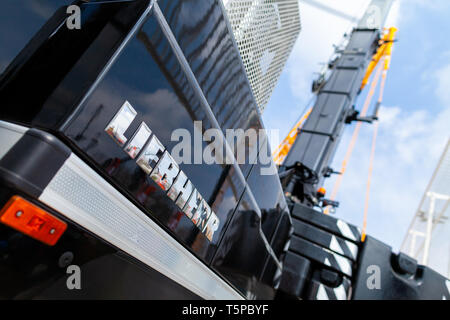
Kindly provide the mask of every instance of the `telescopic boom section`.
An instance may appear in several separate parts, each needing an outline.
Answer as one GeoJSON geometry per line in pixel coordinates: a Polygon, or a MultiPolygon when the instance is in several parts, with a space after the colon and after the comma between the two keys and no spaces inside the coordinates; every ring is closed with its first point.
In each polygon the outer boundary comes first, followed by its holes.
{"type": "Polygon", "coordinates": [[[306,112],[294,126],[287,135],[282,142],[273,153],[274,160],[275,164],[280,165],[282,164],[286,156],[289,152],[292,146],[295,141],[300,130],[304,122],[305,122],[312,110],[310,107],[306,112]]]}
{"type": "Polygon", "coordinates": [[[347,45],[344,50],[337,51],[339,57],[333,65],[326,83],[318,90],[316,101],[308,117],[301,127],[280,168],[280,176],[286,195],[290,197],[295,201],[310,205],[318,205],[318,200],[316,191],[323,183],[324,178],[335,172],[329,167],[343,132],[344,124],[354,121],[363,121],[370,122],[370,119],[358,118],[358,113],[354,108],[355,100],[369,78],[371,73],[379,61],[391,48],[396,29],[392,28],[386,35],[382,36],[382,29],[393,0],[373,0],[357,27],[352,31],[347,45]]]}

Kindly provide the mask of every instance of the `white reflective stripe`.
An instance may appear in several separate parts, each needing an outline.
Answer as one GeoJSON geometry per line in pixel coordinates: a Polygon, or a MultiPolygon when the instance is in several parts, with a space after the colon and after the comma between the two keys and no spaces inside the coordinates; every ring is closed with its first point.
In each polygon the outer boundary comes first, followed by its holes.
{"type": "Polygon", "coordinates": [[[350,251],[354,259],[356,260],[358,252],[358,247],[354,244],[347,241],[346,240],[346,244],[350,251]]]}
{"type": "Polygon", "coordinates": [[[38,199],[73,221],[107,241],[205,299],[242,299],[241,295],[174,239],[100,176],[72,153],[38,199]]]}
{"type": "Polygon", "coordinates": [[[0,120],[0,159],[19,141],[29,128],[0,120]]]}
{"type": "Polygon", "coordinates": [[[345,288],[343,284],[340,285],[340,286],[334,289],[334,292],[337,298],[337,300],[347,300],[347,296],[345,288]]]}
{"type": "Polygon", "coordinates": [[[343,272],[346,274],[351,276],[352,274],[352,267],[350,261],[346,258],[343,257],[336,254],[333,254],[342,272],[343,272]]]}
{"type": "MultiPolygon", "coordinates": [[[[345,256],[345,254],[343,248],[335,236],[332,236],[332,238],[330,244],[330,248],[331,250],[341,254],[341,255],[345,256]]],[[[358,247],[353,243],[349,241],[343,240],[344,242],[343,246],[344,245],[347,247],[351,254],[351,258],[355,259],[356,261],[358,251],[358,247]]]]}
{"type": "Polygon", "coordinates": [[[450,280],[446,280],[446,285],[449,293],[450,295],[450,280]]]}
{"type": "Polygon", "coordinates": [[[358,241],[357,240],[347,224],[341,220],[337,220],[337,225],[339,229],[343,236],[348,237],[346,238],[350,239],[354,241],[358,241]]]}
{"type": "Polygon", "coordinates": [[[344,253],[340,245],[335,237],[336,236],[332,236],[330,244],[330,248],[331,250],[340,254],[344,255],[344,253]]]}
{"type": "Polygon", "coordinates": [[[329,298],[326,292],[326,290],[324,286],[323,285],[319,285],[318,291],[316,297],[317,300],[329,300],[329,298]]]}

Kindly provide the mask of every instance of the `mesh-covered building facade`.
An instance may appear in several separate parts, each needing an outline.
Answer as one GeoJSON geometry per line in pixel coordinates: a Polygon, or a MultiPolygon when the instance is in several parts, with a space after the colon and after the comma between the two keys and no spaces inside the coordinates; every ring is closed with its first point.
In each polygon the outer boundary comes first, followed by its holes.
{"type": "Polygon", "coordinates": [[[226,10],[254,95],[261,112],[263,112],[268,102],[301,29],[298,0],[223,0],[226,10]]]}

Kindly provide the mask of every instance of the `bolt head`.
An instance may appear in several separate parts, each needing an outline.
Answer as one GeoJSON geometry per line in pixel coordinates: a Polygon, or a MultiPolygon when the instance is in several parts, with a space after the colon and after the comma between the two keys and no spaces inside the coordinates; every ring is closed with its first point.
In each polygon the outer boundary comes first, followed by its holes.
{"type": "Polygon", "coordinates": [[[16,212],[16,217],[19,217],[23,215],[23,211],[20,210],[16,212]]]}

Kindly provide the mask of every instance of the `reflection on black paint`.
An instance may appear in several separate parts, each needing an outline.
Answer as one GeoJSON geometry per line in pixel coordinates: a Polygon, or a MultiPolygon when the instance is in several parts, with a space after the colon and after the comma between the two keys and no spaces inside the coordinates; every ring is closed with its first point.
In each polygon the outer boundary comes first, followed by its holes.
{"type": "MultiPolygon", "coordinates": [[[[251,165],[252,158],[240,166],[262,214],[262,220],[258,217],[243,184],[232,165],[180,164],[180,168],[189,178],[220,219],[220,225],[210,244],[206,238],[168,197],[104,131],[126,99],[139,114],[124,135],[129,138],[144,121],[170,152],[177,142],[170,139],[174,129],[185,128],[194,136],[193,121],[202,120],[202,131],[209,129],[211,125],[156,20],[151,14],[127,45],[99,84],[77,110],[78,104],[91,87],[100,72],[126,36],[146,6],[144,1],[91,4],[84,17],[89,23],[79,33],[70,33],[64,28],[57,31],[49,41],[44,37],[37,47],[27,52],[26,59],[17,59],[12,63],[20,72],[1,83],[0,96],[2,103],[0,118],[60,132],[60,137],[70,140],[75,152],[85,160],[89,159],[116,187],[149,215],[170,231],[204,261],[211,264],[234,285],[250,297],[268,298],[273,293],[260,282],[272,285],[274,265],[265,248],[259,233],[261,227],[279,258],[285,242],[284,236],[290,226],[286,213],[286,205],[277,176],[260,176],[261,164],[251,165]],[[68,126],[60,127],[73,114],[68,126]],[[62,59],[62,52],[69,55],[66,60],[62,59]],[[40,81],[45,72],[47,81],[40,81]]],[[[179,43],[222,129],[262,129],[261,120],[237,50],[233,42],[217,0],[159,0],[159,4],[179,43]]],[[[42,19],[35,15],[27,26],[13,31],[25,33],[13,40],[7,50],[0,52],[0,69],[11,60],[32,36],[31,31],[44,23],[58,6],[54,0],[39,0],[41,4],[52,3],[53,7],[42,19]]],[[[257,155],[256,146],[245,145],[247,154],[257,155]]],[[[0,26],[13,25],[8,17],[0,20],[0,26]]],[[[7,43],[5,36],[0,30],[0,44],[7,43]]],[[[48,37],[54,30],[44,30],[48,37]]],[[[37,0],[25,0],[36,5],[37,0]]]]}
{"type": "MultiPolygon", "coordinates": [[[[221,272],[235,285],[245,291],[239,281],[252,282],[250,292],[258,291],[263,274],[273,266],[260,235],[261,223],[266,234],[274,235],[281,209],[285,205],[277,176],[269,178],[259,175],[259,166],[252,172],[251,187],[259,205],[263,210],[263,222],[256,214],[247,195],[242,197],[245,188],[232,166],[179,164],[180,166],[220,219],[220,225],[210,244],[206,238],[165,194],[131,159],[102,131],[126,99],[139,114],[124,135],[130,137],[143,120],[169,151],[177,144],[170,139],[174,129],[185,128],[194,136],[193,120],[203,120],[203,132],[211,126],[173,52],[154,17],[149,17],[146,23],[141,27],[98,87],[88,99],[81,112],[65,133],[73,139],[77,138],[77,144],[105,169],[111,177],[129,193],[154,217],[163,225],[172,231],[201,258],[208,262],[214,258],[214,267],[221,272]],[[241,198],[239,209],[235,210],[241,198]]],[[[189,10],[180,15],[180,9],[186,10],[180,2],[174,1],[169,3],[172,9],[165,12],[186,55],[210,104],[223,128],[261,129],[261,124],[248,83],[236,50],[233,46],[219,6],[214,2],[185,1],[184,5],[194,6],[198,19],[187,19],[189,10]]],[[[241,166],[245,176],[249,176],[252,166],[248,163],[241,166]]],[[[163,2],[163,7],[170,2],[163,2]]]]}
{"type": "Polygon", "coordinates": [[[71,0],[3,0],[1,1],[0,20],[0,76],[11,62],[26,45],[34,35],[56,11],[59,8],[72,2],[71,0]]]}
{"type": "MultiPolygon", "coordinates": [[[[132,28],[136,21],[148,4],[148,1],[106,2],[85,4],[80,5],[82,29],[76,30],[70,30],[63,25],[67,15],[64,5],[66,1],[61,2],[61,6],[52,14],[40,30],[34,30],[34,35],[27,34],[26,39],[32,38],[10,64],[0,79],[0,99],[2,103],[0,110],[0,118],[7,120],[57,130],[62,126],[69,115],[75,110],[77,105],[93,84],[111,57],[118,48],[132,28]]],[[[25,0],[28,7],[42,8],[36,2],[25,0]]],[[[8,46],[7,42],[0,45],[8,46]]],[[[4,29],[15,28],[11,26],[4,29]]]]}
{"type": "MultiPolygon", "coordinates": [[[[241,128],[245,130],[251,128],[258,130],[262,128],[256,105],[237,50],[234,45],[219,4],[215,1],[193,1],[166,0],[158,2],[186,57],[224,133],[226,129],[232,129],[241,128]]],[[[247,176],[251,168],[248,157],[247,163],[241,165],[244,176],[247,176]]],[[[245,146],[247,155],[249,148],[254,148],[258,146],[249,146],[247,142],[245,146]]]]}
{"type": "Polygon", "coordinates": [[[267,294],[273,294],[272,290],[267,290],[267,286],[260,282],[263,275],[264,268],[267,263],[274,263],[267,251],[264,243],[260,235],[261,221],[250,201],[247,192],[245,192],[239,204],[239,206],[223,238],[212,263],[213,268],[221,273],[246,296],[256,294],[256,298],[268,298],[267,294]]]}
{"type": "Polygon", "coordinates": [[[244,187],[233,170],[228,166],[215,164],[211,165],[180,164],[180,169],[183,170],[220,219],[220,229],[216,232],[211,245],[186,216],[180,214],[180,210],[148,176],[104,133],[104,129],[126,99],[139,114],[124,135],[130,138],[143,120],[169,151],[178,143],[170,140],[174,129],[185,128],[194,136],[193,120],[203,120],[203,131],[211,127],[173,53],[154,18],[150,17],[129,44],[97,88],[88,99],[78,115],[72,122],[66,133],[78,146],[103,167],[107,173],[147,210],[148,214],[157,218],[160,223],[175,232],[179,239],[192,248],[201,257],[209,261],[213,254],[228,221],[233,213],[244,187]],[[171,121],[166,121],[169,114],[171,121]]]}

